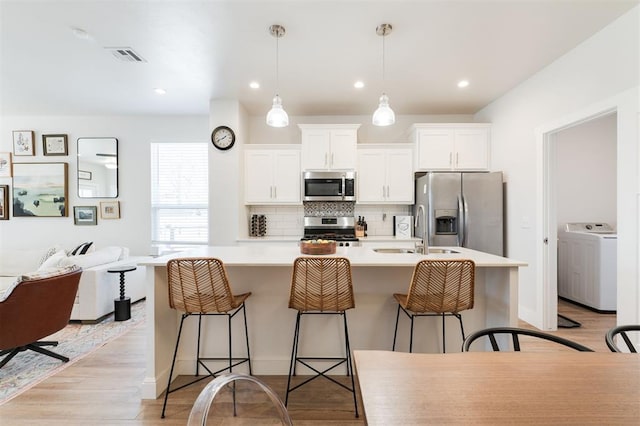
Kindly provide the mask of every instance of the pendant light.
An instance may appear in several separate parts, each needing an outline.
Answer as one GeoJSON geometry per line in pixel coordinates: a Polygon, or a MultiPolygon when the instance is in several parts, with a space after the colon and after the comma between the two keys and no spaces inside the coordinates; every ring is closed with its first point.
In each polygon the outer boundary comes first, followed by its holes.
{"type": "Polygon", "coordinates": [[[267,113],[266,120],[267,125],[274,127],[286,127],[289,123],[288,115],[282,106],[282,101],[278,93],[279,84],[278,47],[278,39],[285,35],[285,28],[280,25],[270,25],[269,30],[271,35],[276,38],[276,94],[273,100],[273,104],[271,110],[267,113]]]}
{"type": "Polygon", "coordinates": [[[376,29],[376,34],[382,37],[382,72],[383,92],[379,99],[379,105],[372,117],[372,124],[376,126],[387,126],[395,123],[395,115],[389,104],[389,99],[384,91],[385,75],[385,51],[384,38],[393,31],[391,24],[381,24],[376,29]]]}

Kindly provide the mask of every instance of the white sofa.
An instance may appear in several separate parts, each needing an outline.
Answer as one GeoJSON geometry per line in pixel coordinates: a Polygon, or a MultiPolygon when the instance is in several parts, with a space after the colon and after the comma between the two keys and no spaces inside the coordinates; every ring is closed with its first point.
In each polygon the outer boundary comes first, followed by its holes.
{"type": "MultiPolygon", "coordinates": [[[[0,294],[9,287],[20,275],[35,271],[66,266],[75,264],[83,268],[75,303],[72,310],[71,320],[78,320],[84,322],[97,322],[107,315],[114,311],[114,299],[119,297],[119,291],[120,273],[107,273],[110,268],[117,266],[133,265],[145,258],[129,256],[127,248],[111,246],[97,249],[82,255],[70,256],[62,247],[55,247],[43,249],[16,250],[4,249],[0,250],[0,294]]],[[[125,274],[125,296],[130,297],[132,302],[145,298],[146,267],[140,267],[125,274]]]]}

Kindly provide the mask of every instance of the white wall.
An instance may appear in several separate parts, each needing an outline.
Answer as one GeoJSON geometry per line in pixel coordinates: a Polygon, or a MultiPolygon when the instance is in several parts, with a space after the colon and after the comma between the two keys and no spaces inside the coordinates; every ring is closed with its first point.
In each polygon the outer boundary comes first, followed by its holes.
{"type": "MultiPolygon", "coordinates": [[[[495,169],[502,169],[507,183],[507,256],[528,262],[529,266],[521,269],[519,316],[537,326],[542,326],[543,279],[541,274],[542,248],[542,213],[537,193],[542,176],[539,166],[536,142],[536,129],[621,94],[638,86],[638,34],[639,11],[635,8],[476,114],[475,120],[492,122],[492,164],[495,169]]],[[[622,110],[618,110],[618,204],[619,254],[618,277],[624,277],[626,283],[619,287],[619,300],[628,299],[628,304],[618,307],[618,321],[639,322],[638,269],[638,102],[623,101],[622,110]]]]}
{"type": "Polygon", "coordinates": [[[566,222],[604,222],[616,227],[617,223],[616,210],[617,194],[616,190],[617,170],[616,158],[617,150],[617,114],[610,114],[558,132],[554,135],[556,147],[557,171],[555,186],[557,201],[557,220],[558,230],[564,229],[566,222]]]}
{"type": "Polygon", "coordinates": [[[250,144],[301,144],[301,132],[297,124],[362,124],[358,131],[358,143],[408,143],[408,131],[410,126],[415,123],[469,122],[473,122],[473,115],[453,114],[450,115],[396,115],[396,124],[386,127],[376,127],[371,124],[372,115],[310,116],[290,116],[289,126],[285,128],[272,128],[266,125],[264,116],[252,116],[249,123],[251,139],[250,144]]]}
{"type": "MultiPolygon", "coordinates": [[[[0,118],[0,127],[3,131],[0,146],[0,152],[12,152],[11,130],[35,130],[36,157],[14,157],[14,162],[68,162],[69,217],[54,218],[10,217],[9,221],[0,221],[0,248],[46,247],[55,244],[70,248],[84,241],[94,241],[97,246],[120,245],[129,247],[132,255],[150,255],[150,153],[149,142],[154,141],[165,141],[180,142],[207,141],[209,136],[207,116],[180,117],[176,116],[6,116],[0,118]],[[77,197],[76,141],[80,137],[115,137],[119,141],[119,197],[121,212],[121,220],[103,220],[98,217],[98,226],[74,226],[73,206],[99,206],[99,202],[113,199],[81,199],[77,197]],[[68,156],[42,156],[42,134],[68,134],[68,156]]],[[[0,184],[11,184],[11,178],[0,178],[0,184]]]]}

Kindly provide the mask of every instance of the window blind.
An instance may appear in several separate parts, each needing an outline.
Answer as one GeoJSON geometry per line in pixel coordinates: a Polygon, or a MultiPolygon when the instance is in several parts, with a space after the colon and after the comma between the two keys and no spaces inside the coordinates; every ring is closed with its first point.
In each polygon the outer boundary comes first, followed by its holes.
{"type": "Polygon", "coordinates": [[[208,157],[207,153],[208,145],[204,143],[151,143],[151,168],[152,246],[170,245],[208,244],[208,157]]]}

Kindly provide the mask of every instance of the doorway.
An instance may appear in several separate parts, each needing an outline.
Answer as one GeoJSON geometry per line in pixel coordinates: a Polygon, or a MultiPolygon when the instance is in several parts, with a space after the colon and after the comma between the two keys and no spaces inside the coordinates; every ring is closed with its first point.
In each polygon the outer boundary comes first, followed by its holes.
{"type": "Polygon", "coordinates": [[[610,109],[551,128],[542,134],[543,176],[542,229],[544,246],[542,257],[544,283],[541,302],[543,309],[542,330],[556,330],[558,325],[558,232],[563,229],[567,223],[578,222],[605,222],[617,228],[617,163],[617,113],[615,109],[610,109]]]}

